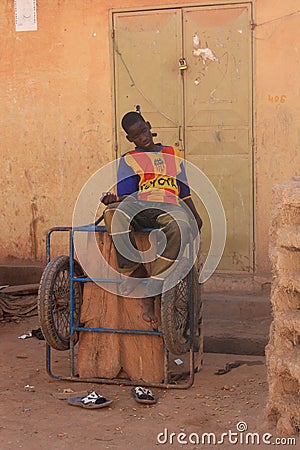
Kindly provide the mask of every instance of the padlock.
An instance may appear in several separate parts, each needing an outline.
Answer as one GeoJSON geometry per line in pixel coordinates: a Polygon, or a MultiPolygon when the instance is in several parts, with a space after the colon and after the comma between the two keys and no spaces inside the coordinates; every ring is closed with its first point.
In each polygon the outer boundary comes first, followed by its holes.
{"type": "Polygon", "coordinates": [[[185,58],[180,58],[179,61],[179,68],[180,70],[184,70],[187,69],[187,64],[185,58]]]}

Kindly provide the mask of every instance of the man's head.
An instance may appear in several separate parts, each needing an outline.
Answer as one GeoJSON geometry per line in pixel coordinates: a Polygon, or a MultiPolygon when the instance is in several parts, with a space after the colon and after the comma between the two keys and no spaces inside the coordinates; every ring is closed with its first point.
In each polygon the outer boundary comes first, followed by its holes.
{"type": "Polygon", "coordinates": [[[149,122],[146,122],[142,115],[136,112],[127,112],[122,119],[121,125],[127,134],[126,137],[129,141],[134,143],[138,148],[145,150],[153,150],[155,147],[151,131],[151,126],[149,122]]]}

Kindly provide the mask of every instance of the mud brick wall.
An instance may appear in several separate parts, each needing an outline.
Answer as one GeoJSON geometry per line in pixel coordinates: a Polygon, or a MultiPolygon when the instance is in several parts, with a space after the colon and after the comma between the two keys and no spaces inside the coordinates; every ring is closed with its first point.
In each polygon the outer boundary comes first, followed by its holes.
{"type": "Polygon", "coordinates": [[[269,389],[269,394],[266,409],[267,419],[273,422],[276,427],[278,435],[294,435],[300,433],[300,176],[289,181],[275,186],[273,190],[273,210],[270,233],[270,256],[272,264],[273,276],[271,295],[271,299],[273,311],[273,320],[270,330],[270,338],[266,349],[269,389]]]}

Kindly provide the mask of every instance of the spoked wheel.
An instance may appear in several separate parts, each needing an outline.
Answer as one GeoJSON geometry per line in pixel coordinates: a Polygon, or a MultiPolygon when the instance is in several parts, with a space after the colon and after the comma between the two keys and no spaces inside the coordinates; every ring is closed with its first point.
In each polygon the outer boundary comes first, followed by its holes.
{"type": "MultiPolygon", "coordinates": [[[[38,310],[41,329],[46,340],[52,348],[59,350],[66,350],[70,348],[70,257],[61,255],[55,258],[49,262],[44,271],[40,283],[38,298],[38,310]]],[[[76,327],[79,323],[83,292],[82,282],[74,282],[74,324],[76,327]]],[[[74,272],[75,276],[83,276],[83,271],[77,261],[74,261],[74,272]]],[[[73,340],[75,345],[78,340],[78,333],[73,333],[73,340]]]]}
{"type": "Polygon", "coordinates": [[[194,266],[189,273],[183,279],[178,281],[178,272],[176,269],[170,276],[178,283],[170,289],[164,292],[161,297],[161,321],[165,344],[169,352],[177,355],[181,355],[188,352],[191,347],[191,339],[193,339],[193,351],[196,352],[202,351],[202,311],[201,290],[198,281],[198,273],[194,266]],[[189,307],[190,289],[193,289],[194,309],[194,332],[191,337],[189,307]],[[192,278],[190,282],[190,275],[192,278]]]}

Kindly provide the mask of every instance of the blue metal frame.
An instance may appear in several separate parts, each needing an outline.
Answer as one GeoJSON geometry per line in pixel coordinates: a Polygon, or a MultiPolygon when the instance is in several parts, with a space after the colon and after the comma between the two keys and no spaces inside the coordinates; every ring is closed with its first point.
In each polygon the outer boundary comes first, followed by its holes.
{"type": "MultiPolygon", "coordinates": [[[[97,328],[74,326],[74,312],[75,308],[74,299],[74,282],[89,282],[98,281],[110,283],[115,283],[122,282],[114,279],[81,277],[75,277],[74,270],[74,234],[79,231],[82,232],[106,232],[105,226],[98,226],[103,219],[103,215],[93,224],[75,227],[68,226],[54,227],[48,231],[46,241],[46,251],[47,265],[51,259],[51,237],[54,232],[69,232],[70,277],[70,333],[71,373],[70,377],[55,375],[52,373],[51,364],[51,346],[46,342],[46,365],[48,374],[53,378],[61,380],[110,384],[138,385],[164,388],[185,389],[193,386],[195,369],[193,345],[194,337],[194,315],[193,282],[192,270],[189,274],[189,303],[190,335],[193,337],[190,339],[189,360],[189,377],[187,382],[183,384],[174,384],[169,382],[168,365],[168,351],[166,346],[164,352],[164,383],[159,383],[145,382],[138,380],[116,379],[118,378],[81,378],[75,375],[75,364],[74,343],[72,338],[74,332],[96,332],[122,334],[131,334],[142,335],[163,336],[163,332],[159,331],[106,328],[97,328]]],[[[189,244],[189,260],[193,261],[193,249],[191,244],[189,244]]],[[[144,229],[146,233],[152,229],[144,229]]]]}

